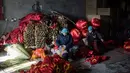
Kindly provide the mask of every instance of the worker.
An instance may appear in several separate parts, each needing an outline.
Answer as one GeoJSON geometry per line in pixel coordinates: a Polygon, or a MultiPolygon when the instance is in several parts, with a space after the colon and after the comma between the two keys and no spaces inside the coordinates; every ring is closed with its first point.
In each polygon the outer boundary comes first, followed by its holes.
{"type": "Polygon", "coordinates": [[[104,41],[100,33],[95,30],[94,31],[92,26],[89,26],[88,29],[88,34],[86,38],[87,42],[88,42],[88,46],[91,46],[94,50],[95,52],[100,53],[101,51],[100,52],[101,48],[99,48],[99,45],[98,44],[102,42],[104,42],[104,41]]]}
{"type": "Polygon", "coordinates": [[[61,31],[61,32],[58,36],[56,40],[56,45],[59,47],[63,47],[67,52],[69,52],[64,54],[63,53],[63,58],[68,59],[68,54],[69,53],[71,52],[71,48],[73,47],[73,41],[72,37],[69,33],[68,29],[67,28],[63,28],[61,31]]]}

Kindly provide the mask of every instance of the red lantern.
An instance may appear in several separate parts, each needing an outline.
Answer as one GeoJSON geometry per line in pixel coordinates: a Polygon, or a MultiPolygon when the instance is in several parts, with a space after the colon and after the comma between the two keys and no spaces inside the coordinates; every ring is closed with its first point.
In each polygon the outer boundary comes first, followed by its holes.
{"type": "Polygon", "coordinates": [[[80,30],[87,29],[87,21],[83,20],[78,20],[77,24],[76,22],[76,27],[80,30]]]}
{"type": "Polygon", "coordinates": [[[86,29],[82,30],[81,30],[83,38],[84,37],[86,37],[88,33],[88,30],[86,29]]]}
{"type": "Polygon", "coordinates": [[[74,44],[78,43],[78,42],[81,38],[81,34],[79,30],[75,28],[70,31],[72,32],[70,32],[74,42],[74,44]]]}
{"type": "Polygon", "coordinates": [[[92,18],[91,23],[93,27],[99,27],[100,25],[100,20],[97,18],[92,18]]]}

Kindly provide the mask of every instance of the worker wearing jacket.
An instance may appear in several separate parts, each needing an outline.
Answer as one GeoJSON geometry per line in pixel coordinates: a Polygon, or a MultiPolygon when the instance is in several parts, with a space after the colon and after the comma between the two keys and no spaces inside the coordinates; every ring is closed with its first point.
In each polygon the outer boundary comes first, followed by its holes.
{"type": "Polygon", "coordinates": [[[95,30],[94,31],[91,25],[90,27],[89,25],[88,30],[89,31],[87,37],[86,38],[89,46],[92,46],[94,50],[98,53],[100,53],[100,48],[97,47],[99,47],[98,43],[99,45],[100,41],[103,42],[105,41],[103,40],[101,34],[99,33],[95,30]]]}
{"type": "Polygon", "coordinates": [[[61,34],[59,34],[56,40],[56,44],[59,48],[60,51],[62,49],[59,47],[63,47],[65,52],[66,51],[68,52],[63,53],[62,56],[64,59],[68,60],[68,56],[70,56],[68,54],[70,53],[73,46],[73,41],[72,37],[69,33],[68,29],[67,28],[63,28],[61,32],[61,34]]]}
{"type": "Polygon", "coordinates": [[[64,46],[69,53],[69,49],[73,47],[73,41],[72,36],[68,33],[68,29],[67,28],[63,28],[61,32],[61,34],[59,34],[56,41],[56,45],[59,47],[60,46],[64,46]]]}

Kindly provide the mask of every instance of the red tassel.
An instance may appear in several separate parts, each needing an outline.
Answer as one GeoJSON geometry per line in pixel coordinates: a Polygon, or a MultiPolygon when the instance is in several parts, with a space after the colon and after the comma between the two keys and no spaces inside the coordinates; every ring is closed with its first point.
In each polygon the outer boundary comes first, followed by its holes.
{"type": "Polygon", "coordinates": [[[71,72],[75,73],[73,69],[72,68],[72,67],[68,61],[66,61],[59,57],[59,55],[55,55],[53,56],[46,56],[44,59],[44,61],[41,61],[35,65],[32,65],[30,69],[27,71],[26,72],[22,71],[19,73],[24,73],[22,72],[27,73],[71,73],[69,72],[73,73],[71,72]]]}

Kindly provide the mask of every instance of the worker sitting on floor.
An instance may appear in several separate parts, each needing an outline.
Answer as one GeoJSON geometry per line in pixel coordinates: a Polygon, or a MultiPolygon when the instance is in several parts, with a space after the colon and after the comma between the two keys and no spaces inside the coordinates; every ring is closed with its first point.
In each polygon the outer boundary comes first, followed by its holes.
{"type": "MultiPolygon", "coordinates": [[[[73,47],[73,42],[72,37],[69,33],[68,29],[67,28],[63,28],[61,32],[61,34],[59,34],[56,41],[56,45],[59,47],[64,47],[65,49],[68,53],[71,52],[71,48],[73,47]]],[[[67,53],[62,55],[63,57],[63,58],[67,59],[68,58],[68,54],[67,53]]]]}

